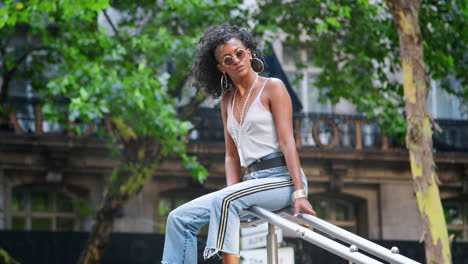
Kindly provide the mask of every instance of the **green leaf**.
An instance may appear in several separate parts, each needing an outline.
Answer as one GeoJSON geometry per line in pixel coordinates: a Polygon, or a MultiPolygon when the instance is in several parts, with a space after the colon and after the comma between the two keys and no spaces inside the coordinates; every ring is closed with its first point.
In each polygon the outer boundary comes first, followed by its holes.
{"type": "Polygon", "coordinates": [[[319,34],[327,30],[328,28],[328,24],[326,23],[319,23],[317,24],[316,25],[316,30],[318,34],[319,34]]]}
{"type": "Polygon", "coordinates": [[[85,90],[87,89],[81,88],[80,88],[79,92],[81,97],[83,101],[87,101],[89,99],[89,95],[87,91],[85,90]]]}
{"type": "Polygon", "coordinates": [[[341,27],[341,25],[336,17],[327,17],[326,20],[326,22],[334,27],[339,28],[341,27]]]}

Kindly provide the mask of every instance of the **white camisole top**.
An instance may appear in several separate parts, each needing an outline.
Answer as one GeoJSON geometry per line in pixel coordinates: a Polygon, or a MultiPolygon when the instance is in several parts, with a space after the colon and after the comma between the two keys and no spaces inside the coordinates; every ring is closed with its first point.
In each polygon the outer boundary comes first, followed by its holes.
{"type": "Polygon", "coordinates": [[[242,126],[239,125],[232,112],[232,103],[234,92],[230,97],[227,107],[227,129],[236,145],[242,167],[247,167],[258,159],[271,153],[280,151],[276,128],[272,113],[265,108],[262,104],[260,98],[269,79],[267,79],[254,101],[244,114],[244,120],[242,126]],[[240,136],[239,145],[237,138],[238,134],[240,136]]]}

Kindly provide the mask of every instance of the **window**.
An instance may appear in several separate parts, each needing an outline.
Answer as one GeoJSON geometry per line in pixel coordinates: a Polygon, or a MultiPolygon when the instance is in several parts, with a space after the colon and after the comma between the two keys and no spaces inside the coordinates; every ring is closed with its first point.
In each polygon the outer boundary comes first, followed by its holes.
{"type": "Polygon", "coordinates": [[[36,231],[41,230],[64,231],[75,231],[79,230],[80,219],[76,211],[75,196],[66,189],[58,190],[52,190],[47,187],[21,187],[13,189],[11,203],[11,229],[18,230],[31,230],[36,231]]]}
{"type": "Polygon", "coordinates": [[[165,196],[161,196],[158,202],[158,215],[159,231],[161,233],[165,233],[167,217],[171,211],[183,204],[191,200],[190,198],[185,197],[165,196]]]}
{"type": "Polygon", "coordinates": [[[351,195],[331,193],[322,193],[320,194],[312,194],[309,199],[315,211],[320,218],[330,223],[340,227],[346,230],[364,237],[368,235],[366,200],[351,195]]]}
{"type": "Polygon", "coordinates": [[[322,103],[318,101],[320,93],[314,84],[316,81],[321,70],[318,68],[312,66],[312,59],[308,54],[306,49],[288,45],[283,45],[282,56],[282,65],[295,93],[301,98],[303,98],[302,102],[303,106],[303,112],[308,112],[325,113],[332,112],[332,105],[328,102],[322,103]],[[297,67],[296,64],[300,64],[306,67],[297,67]]]}
{"type": "Polygon", "coordinates": [[[454,237],[454,241],[464,240],[468,240],[468,202],[466,202],[466,199],[450,199],[443,201],[444,213],[447,226],[449,234],[454,237]]]}
{"type": "Polygon", "coordinates": [[[357,232],[356,218],[355,207],[351,202],[343,200],[325,198],[312,200],[312,205],[317,214],[322,219],[349,231],[355,233],[357,232]]]}
{"type": "MultiPolygon", "coordinates": [[[[428,96],[428,105],[429,111],[433,118],[444,119],[468,119],[468,111],[467,107],[462,100],[454,95],[447,93],[442,87],[442,81],[431,81],[431,89],[428,96]]],[[[451,87],[454,91],[460,91],[463,89],[461,83],[452,77],[448,77],[444,82],[451,87]]]]}
{"type": "MultiPolygon", "coordinates": [[[[156,213],[157,211],[156,221],[158,224],[158,228],[157,232],[161,233],[165,233],[167,218],[170,212],[181,205],[205,194],[212,192],[213,190],[206,189],[202,187],[192,187],[188,188],[176,189],[171,190],[161,193],[158,202],[157,207],[156,213]]],[[[206,226],[198,232],[202,234],[207,234],[208,230],[206,226]]]]}

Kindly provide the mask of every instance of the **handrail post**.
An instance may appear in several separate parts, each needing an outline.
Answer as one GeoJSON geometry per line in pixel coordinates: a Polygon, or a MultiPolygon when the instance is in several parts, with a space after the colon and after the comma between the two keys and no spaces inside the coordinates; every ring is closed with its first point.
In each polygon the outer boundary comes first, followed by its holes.
{"type": "Polygon", "coordinates": [[[277,237],[275,231],[275,225],[268,223],[267,245],[267,263],[270,264],[278,264],[278,250],[277,237]]]}

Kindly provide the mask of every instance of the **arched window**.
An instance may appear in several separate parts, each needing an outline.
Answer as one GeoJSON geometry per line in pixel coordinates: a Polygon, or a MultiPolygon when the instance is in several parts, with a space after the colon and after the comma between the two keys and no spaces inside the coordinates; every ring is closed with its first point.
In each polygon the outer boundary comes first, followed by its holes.
{"type": "MultiPolygon", "coordinates": [[[[161,193],[158,201],[158,205],[156,220],[158,224],[159,228],[158,233],[165,233],[167,217],[172,210],[185,203],[203,195],[211,192],[216,191],[200,187],[188,187],[182,188],[169,190],[161,193]]],[[[201,229],[199,233],[203,234],[207,234],[207,227],[201,229]]]]}
{"type": "Polygon", "coordinates": [[[349,231],[365,237],[368,235],[367,218],[367,212],[365,200],[351,195],[330,193],[323,193],[319,194],[312,194],[308,197],[311,203],[318,216],[322,219],[349,231]]]}
{"type": "Polygon", "coordinates": [[[445,218],[449,235],[453,236],[455,241],[468,240],[468,197],[459,197],[455,198],[447,199],[443,201],[444,213],[445,218]]]}
{"type": "Polygon", "coordinates": [[[41,186],[37,185],[24,185],[19,187],[15,187],[12,191],[12,196],[10,209],[11,221],[11,229],[18,230],[40,230],[63,231],[79,231],[81,222],[78,211],[79,203],[83,203],[84,192],[78,188],[48,185],[41,186]]]}

